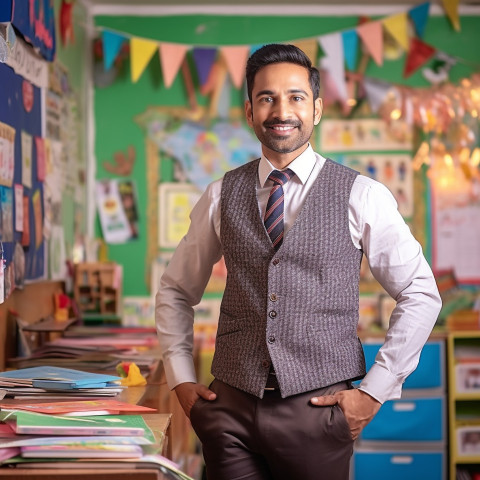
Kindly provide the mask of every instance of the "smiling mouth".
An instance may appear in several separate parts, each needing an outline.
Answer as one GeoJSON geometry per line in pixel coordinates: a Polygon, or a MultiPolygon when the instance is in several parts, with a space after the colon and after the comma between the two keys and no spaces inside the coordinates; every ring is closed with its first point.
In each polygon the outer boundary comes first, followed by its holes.
{"type": "Polygon", "coordinates": [[[294,125],[287,125],[285,126],[267,126],[273,130],[278,131],[288,131],[293,129],[297,127],[294,125]]]}

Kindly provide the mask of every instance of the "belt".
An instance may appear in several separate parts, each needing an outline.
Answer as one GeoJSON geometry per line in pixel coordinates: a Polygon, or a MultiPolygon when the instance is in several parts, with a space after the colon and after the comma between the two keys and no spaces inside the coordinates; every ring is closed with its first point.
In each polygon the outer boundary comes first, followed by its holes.
{"type": "Polygon", "coordinates": [[[269,373],[266,384],[264,390],[267,391],[276,391],[280,389],[277,379],[276,374],[272,369],[269,373]]]}

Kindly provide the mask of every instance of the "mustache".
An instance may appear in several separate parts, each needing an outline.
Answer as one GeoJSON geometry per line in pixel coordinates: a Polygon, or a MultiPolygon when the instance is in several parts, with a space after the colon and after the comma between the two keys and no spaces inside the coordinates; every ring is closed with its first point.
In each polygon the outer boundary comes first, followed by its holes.
{"type": "Polygon", "coordinates": [[[301,126],[301,122],[297,121],[287,120],[282,120],[278,118],[274,118],[274,119],[263,122],[263,126],[265,127],[280,126],[278,125],[287,126],[297,127],[301,126]]]}

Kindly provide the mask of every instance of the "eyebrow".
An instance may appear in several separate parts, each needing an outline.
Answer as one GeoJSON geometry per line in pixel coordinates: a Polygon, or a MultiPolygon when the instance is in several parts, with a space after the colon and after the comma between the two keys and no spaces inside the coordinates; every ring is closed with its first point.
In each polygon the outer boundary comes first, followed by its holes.
{"type": "MultiPolygon", "coordinates": [[[[255,97],[257,98],[264,95],[274,95],[275,93],[274,91],[268,90],[262,90],[258,92],[255,97]]],[[[307,96],[308,97],[309,96],[308,92],[302,89],[292,89],[287,91],[289,92],[287,93],[301,93],[307,96]]]]}

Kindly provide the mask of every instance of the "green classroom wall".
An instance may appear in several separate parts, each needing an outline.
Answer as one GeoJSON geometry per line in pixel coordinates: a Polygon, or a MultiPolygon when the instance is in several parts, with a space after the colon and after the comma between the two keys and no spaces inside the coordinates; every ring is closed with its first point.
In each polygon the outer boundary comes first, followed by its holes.
{"type": "MultiPolygon", "coordinates": [[[[87,89],[87,73],[85,67],[85,54],[88,43],[85,27],[87,23],[87,11],[80,3],[72,12],[72,24],[74,28],[74,44],[69,43],[64,46],[61,41],[59,27],[58,29],[61,4],[62,0],[55,0],[54,7],[56,18],[56,61],[66,68],[70,86],[74,92],[78,114],[78,159],[83,169],[87,169],[86,148],[87,143],[85,127],[86,123],[87,89]]],[[[86,206],[86,185],[81,199],[74,199],[74,192],[64,192],[62,199],[62,222],[64,229],[67,252],[71,252],[75,239],[75,233],[85,233],[87,220],[85,209],[78,207],[81,205],[86,206]],[[74,226],[77,219],[78,226],[74,226]]]]}
{"type": "MultiPolygon", "coordinates": [[[[111,161],[115,152],[124,151],[132,144],[136,151],[136,162],[131,176],[136,182],[140,217],[139,226],[139,238],[124,244],[108,246],[108,258],[124,266],[124,294],[128,296],[149,296],[150,292],[145,281],[145,256],[147,249],[147,229],[146,220],[147,198],[147,173],[145,169],[145,144],[143,132],[133,119],[151,106],[187,106],[187,98],[180,74],[169,90],[163,86],[160,67],[157,54],[151,61],[136,84],[131,82],[129,60],[125,61],[115,81],[109,87],[95,88],[94,97],[96,179],[113,177],[101,165],[106,161],[111,161]]],[[[94,18],[95,25],[142,38],[190,45],[211,46],[235,44],[244,45],[291,41],[309,38],[354,27],[358,21],[358,17],[326,16],[281,16],[175,15],[162,17],[112,16],[98,16],[94,18]]],[[[472,73],[474,65],[480,65],[480,50],[478,44],[480,25],[480,16],[461,16],[461,32],[454,32],[446,16],[431,16],[428,20],[423,40],[439,50],[463,60],[452,68],[449,80],[456,82],[472,73]]],[[[385,60],[382,68],[370,61],[366,72],[367,76],[413,87],[424,87],[429,86],[419,70],[407,79],[403,79],[404,54],[399,60],[391,61],[385,60]]],[[[243,102],[243,91],[237,91],[232,96],[232,103],[236,106],[243,102]]],[[[197,99],[200,105],[206,105],[206,99],[197,92],[197,99]]],[[[97,237],[102,237],[97,216],[95,229],[97,237]]]]}

